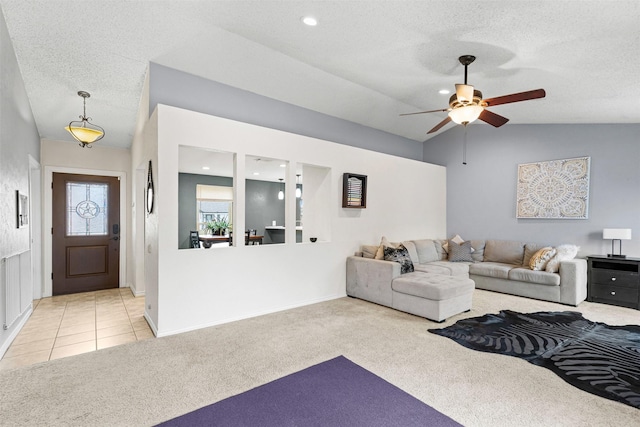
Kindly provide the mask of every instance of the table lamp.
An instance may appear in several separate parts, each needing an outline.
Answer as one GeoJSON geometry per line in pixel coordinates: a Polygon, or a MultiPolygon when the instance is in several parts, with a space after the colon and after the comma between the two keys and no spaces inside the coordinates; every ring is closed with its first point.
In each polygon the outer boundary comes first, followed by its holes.
{"type": "Polygon", "coordinates": [[[632,229],[624,229],[605,228],[603,231],[603,239],[612,239],[612,249],[611,253],[607,255],[607,257],[616,258],[626,258],[626,255],[623,255],[621,247],[622,243],[621,244],[622,240],[630,240],[632,229]],[[619,242],[619,253],[617,254],[614,253],[614,244],[617,239],[619,242]]]}

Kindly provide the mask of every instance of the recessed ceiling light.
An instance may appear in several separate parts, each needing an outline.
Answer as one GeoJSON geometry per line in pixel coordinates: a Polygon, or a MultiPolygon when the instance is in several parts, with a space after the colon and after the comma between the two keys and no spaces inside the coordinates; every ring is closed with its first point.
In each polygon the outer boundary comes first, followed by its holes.
{"type": "Polygon", "coordinates": [[[450,94],[450,90],[446,89],[443,89],[439,90],[439,93],[443,95],[445,95],[450,94]]]}
{"type": "Polygon", "coordinates": [[[281,169],[282,168],[285,168],[286,166],[286,164],[280,164],[281,169]]]}
{"type": "Polygon", "coordinates": [[[259,172],[253,172],[254,177],[255,176],[258,176],[259,174],[259,172]]]}
{"type": "Polygon", "coordinates": [[[302,18],[302,22],[305,24],[309,26],[316,26],[318,22],[317,22],[316,18],[315,18],[311,16],[306,16],[302,18]]]}
{"type": "Polygon", "coordinates": [[[210,170],[210,167],[206,166],[203,166],[202,169],[205,170],[210,170]]]}

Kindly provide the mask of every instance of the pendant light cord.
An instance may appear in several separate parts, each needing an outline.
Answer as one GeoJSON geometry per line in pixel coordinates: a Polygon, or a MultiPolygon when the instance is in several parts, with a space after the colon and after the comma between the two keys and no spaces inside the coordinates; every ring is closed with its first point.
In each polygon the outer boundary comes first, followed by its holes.
{"type": "Polygon", "coordinates": [[[467,126],[465,123],[464,127],[463,146],[463,160],[462,164],[465,165],[467,165],[466,159],[467,149],[467,126]]]}

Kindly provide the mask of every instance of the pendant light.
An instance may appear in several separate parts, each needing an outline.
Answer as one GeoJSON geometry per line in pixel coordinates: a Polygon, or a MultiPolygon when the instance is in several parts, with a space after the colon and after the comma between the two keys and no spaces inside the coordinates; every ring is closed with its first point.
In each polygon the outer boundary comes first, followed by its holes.
{"type": "MultiPolygon", "coordinates": [[[[278,198],[279,200],[283,200],[284,198],[284,193],[283,189],[280,189],[279,193],[278,191],[278,198]]],[[[283,178],[280,178],[279,180],[282,185],[283,178]]]]}
{"type": "Polygon", "coordinates": [[[71,121],[65,129],[78,141],[83,148],[87,146],[92,147],[89,145],[94,142],[98,141],[104,137],[105,133],[103,128],[94,124],[90,123],[91,118],[86,116],[86,99],[90,97],[90,93],[83,91],[78,91],[77,95],[83,98],[83,115],[79,116],[80,121],[71,121]]]}
{"type": "Polygon", "coordinates": [[[296,198],[300,198],[302,193],[300,187],[298,187],[299,183],[298,181],[299,181],[300,174],[297,174],[296,177],[296,190],[295,192],[296,198]]]}

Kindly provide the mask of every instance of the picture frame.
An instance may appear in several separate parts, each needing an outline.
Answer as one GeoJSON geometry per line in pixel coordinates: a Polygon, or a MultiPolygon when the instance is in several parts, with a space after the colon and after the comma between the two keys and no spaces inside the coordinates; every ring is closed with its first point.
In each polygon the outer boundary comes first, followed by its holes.
{"type": "Polygon", "coordinates": [[[28,196],[22,193],[18,190],[16,190],[16,220],[17,228],[23,228],[28,226],[29,222],[29,203],[28,196]]]}
{"type": "Polygon", "coordinates": [[[343,173],[343,189],[342,208],[355,208],[362,209],[366,208],[367,190],[367,176],[353,173],[343,173]]]}
{"type": "Polygon", "coordinates": [[[538,162],[518,165],[516,208],[516,218],[521,219],[588,219],[589,193],[590,157],[584,157],[538,162]]]}

